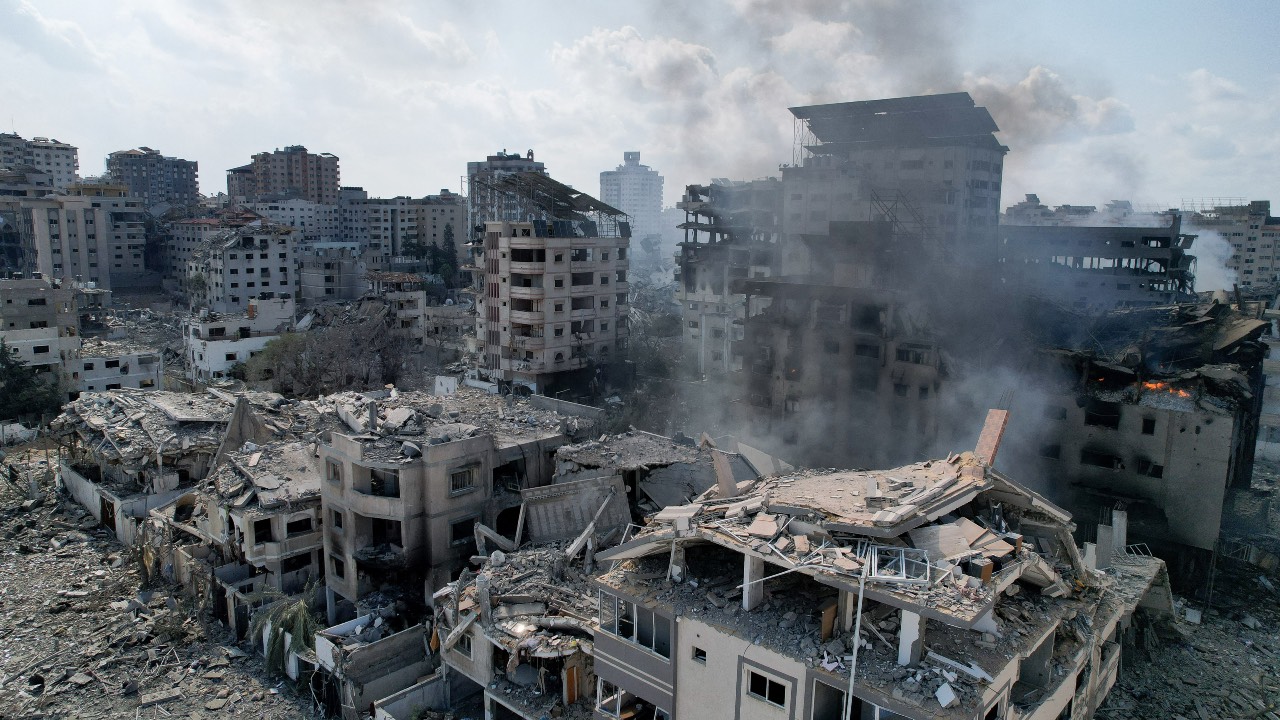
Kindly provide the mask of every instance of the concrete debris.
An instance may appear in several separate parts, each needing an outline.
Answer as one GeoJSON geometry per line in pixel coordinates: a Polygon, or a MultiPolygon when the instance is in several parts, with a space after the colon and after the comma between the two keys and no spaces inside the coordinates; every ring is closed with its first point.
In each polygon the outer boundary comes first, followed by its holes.
{"type": "Polygon", "coordinates": [[[223,701],[237,712],[273,720],[311,716],[311,697],[285,686],[276,694],[258,655],[234,648],[234,635],[203,619],[199,603],[176,587],[159,584],[144,592],[136,554],[129,553],[88,513],[64,496],[57,495],[50,479],[39,486],[46,503],[29,511],[19,508],[22,497],[0,482],[0,634],[5,637],[5,650],[0,656],[0,696],[6,697],[5,716],[101,718],[133,717],[143,707],[149,715],[184,714],[191,708],[206,707],[230,686],[239,692],[223,701]]]}

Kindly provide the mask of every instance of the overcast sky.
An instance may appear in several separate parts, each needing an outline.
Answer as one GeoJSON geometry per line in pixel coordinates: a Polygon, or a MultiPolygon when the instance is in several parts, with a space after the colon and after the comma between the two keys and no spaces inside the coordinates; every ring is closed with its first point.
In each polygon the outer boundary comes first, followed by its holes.
{"type": "Polygon", "coordinates": [[[466,163],[498,150],[534,151],[557,179],[596,194],[599,172],[618,165],[624,150],[636,150],[666,177],[666,204],[675,203],[684,185],[715,177],[762,178],[792,159],[792,122],[787,106],[966,90],[990,109],[1009,148],[1003,198],[1006,206],[1035,191],[1048,204],[1100,204],[1117,197],[1170,208],[1189,198],[1220,196],[1280,200],[1280,60],[1273,34],[1280,22],[1280,4],[1272,2],[1075,2],[1065,3],[830,0],[702,0],[698,2],[518,2],[235,1],[43,2],[0,0],[0,125],[25,137],[50,136],[80,147],[81,174],[99,174],[107,152],[143,145],[200,163],[202,192],[225,191],[225,169],[246,163],[254,152],[295,144],[340,156],[342,181],[383,197],[460,190],[466,163]]]}

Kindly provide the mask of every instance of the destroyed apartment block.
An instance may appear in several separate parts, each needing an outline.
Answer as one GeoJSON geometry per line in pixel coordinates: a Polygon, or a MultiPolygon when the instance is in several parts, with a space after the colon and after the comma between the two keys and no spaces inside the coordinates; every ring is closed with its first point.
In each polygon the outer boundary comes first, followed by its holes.
{"type": "Polygon", "coordinates": [[[725,442],[725,451],[716,447],[716,442],[705,436],[697,441],[679,434],[671,439],[635,429],[615,435],[604,435],[597,439],[560,447],[556,452],[556,482],[612,475],[620,477],[628,493],[627,500],[642,514],[648,515],[670,505],[683,505],[718,484],[720,469],[728,469],[730,481],[734,485],[792,469],[790,465],[749,446],[731,439],[725,442]]]}
{"type": "Polygon", "coordinates": [[[595,580],[600,592],[600,626],[593,649],[598,682],[597,712],[612,716],[694,717],[710,708],[733,708],[736,716],[806,718],[1088,718],[1098,708],[1117,675],[1122,637],[1141,606],[1160,611],[1172,609],[1164,562],[1121,546],[1091,547],[1085,555],[1075,546],[1069,514],[991,468],[1008,414],[992,410],[976,451],[883,471],[799,471],[758,480],[736,494],[711,490],[689,505],[666,508],[630,540],[596,556],[613,567],[595,580]]]}
{"type": "Polygon", "coordinates": [[[323,559],[322,514],[320,490],[321,468],[314,443],[295,436],[276,439],[241,401],[236,412],[220,462],[203,484],[151,512],[152,523],[142,548],[147,566],[169,569],[169,579],[179,582],[216,618],[242,636],[247,629],[247,621],[262,600],[298,594],[320,579],[323,559]],[[244,418],[244,425],[258,425],[248,439],[235,438],[236,421],[244,418]]]}
{"type": "Polygon", "coordinates": [[[483,526],[492,536],[513,537],[520,527],[524,490],[551,484],[554,452],[562,444],[592,434],[594,409],[563,402],[557,405],[564,413],[541,409],[530,400],[500,397],[464,386],[451,395],[391,392],[386,398],[348,392],[323,398],[316,403],[332,410],[345,425],[321,439],[319,451],[325,473],[321,488],[325,513],[326,588],[330,623],[358,616],[361,599],[374,591],[407,593],[417,606],[465,566],[476,549],[477,527],[483,526]],[[566,414],[579,406],[584,416],[566,414]]]}
{"type": "MultiPolygon", "coordinates": [[[[1014,424],[1009,440],[1017,472],[1054,477],[1053,497],[1080,518],[1106,517],[1112,507],[1127,510],[1130,535],[1163,556],[1180,559],[1175,570],[1204,573],[1224,527],[1250,523],[1233,515],[1234,498],[1250,491],[1264,384],[1262,335],[1269,332],[1270,321],[1261,317],[1262,305],[1250,302],[1239,308],[1216,302],[1112,311],[1087,321],[1081,329],[1073,315],[1049,329],[1070,339],[1048,338],[1029,372],[1046,392],[1015,398],[1015,410],[1038,421],[1014,424]]],[[[1088,540],[1092,527],[1084,526],[1080,538],[1088,540]]]]}
{"type": "Polygon", "coordinates": [[[432,648],[430,619],[410,626],[388,607],[368,612],[317,633],[314,653],[316,666],[319,671],[313,680],[317,697],[327,716],[355,720],[363,715],[376,701],[381,711],[379,718],[413,718],[412,712],[425,707],[442,709],[448,707],[447,696],[442,690],[439,656],[432,648]],[[398,707],[411,704],[412,711],[397,715],[386,712],[383,706],[398,707]]]}
{"type": "MultiPolygon", "coordinates": [[[[469,572],[435,593],[436,633],[431,645],[438,645],[442,667],[435,696],[448,704],[424,705],[406,709],[443,709],[456,706],[470,696],[482,696],[484,717],[533,720],[555,717],[584,719],[592,717],[597,683],[592,655],[598,615],[595,592],[590,584],[589,555],[579,564],[573,543],[533,544],[511,552],[493,552],[475,576],[469,572]]],[[[405,713],[386,716],[400,720],[416,716],[405,713]]]]}
{"type": "MultiPolygon", "coordinates": [[[[170,502],[209,474],[232,413],[235,399],[223,393],[192,394],[122,389],[82,394],[79,399],[67,404],[51,426],[64,450],[59,466],[59,480],[63,488],[127,546],[136,544],[140,528],[150,510],[170,502]]],[[[275,394],[253,393],[251,401],[268,403],[281,398],[275,394]]]]}

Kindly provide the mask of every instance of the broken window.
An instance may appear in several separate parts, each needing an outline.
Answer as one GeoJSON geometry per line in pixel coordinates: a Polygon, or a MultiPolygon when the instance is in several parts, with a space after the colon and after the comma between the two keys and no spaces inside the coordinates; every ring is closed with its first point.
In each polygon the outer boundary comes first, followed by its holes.
{"type": "Polygon", "coordinates": [[[707,659],[707,654],[704,649],[694,646],[692,649],[692,659],[697,662],[705,663],[707,659]]]}
{"type": "Polygon", "coordinates": [[[1137,461],[1137,471],[1139,474],[1159,479],[1163,477],[1163,466],[1146,459],[1141,459],[1137,461]]]}
{"type": "Polygon", "coordinates": [[[326,463],[326,477],[331,482],[338,483],[342,483],[342,476],[341,465],[329,459],[326,463]]]}
{"type": "Polygon", "coordinates": [[[1124,469],[1122,458],[1117,455],[1106,451],[1087,449],[1082,449],[1080,462],[1083,464],[1114,470],[1119,470],[1124,469]]]}
{"type": "Polygon", "coordinates": [[[253,522],[254,544],[260,544],[273,541],[272,525],[270,517],[253,522]]]}
{"type": "Polygon", "coordinates": [[[331,511],[332,523],[335,529],[341,530],[343,528],[344,512],[335,509],[331,511]]]}
{"type": "Polygon", "coordinates": [[[308,517],[303,518],[288,522],[286,526],[286,536],[290,538],[310,533],[313,526],[312,519],[308,517]]]}
{"type": "Polygon", "coordinates": [[[1120,421],[1121,410],[1120,403],[1099,401],[1092,401],[1086,406],[1085,425],[1118,429],[1120,421]]]}
{"type": "Polygon", "coordinates": [[[311,564],[311,552],[305,552],[296,555],[283,558],[281,562],[281,574],[287,574],[300,571],[309,568],[311,564]]]}
{"type": "Polygon", "coordinates": [[[342,559],[335,555],[330,556],[333,574],[338,578],[341,579],[345,578],[345,564],[342,559]]]}
{"type": "Polygon", "coordinates": [[[451,494],[467,492],[475,488],[474,475],[474,468],[467,468],[453,471],[450,475],[450,490],[451,494]]]}
{"type": "Polygon", "coordinates": [[[1155,435],[1155,430],[1156,420],[1153,418],[1143,418],[1142,423],[1142,434],[1149,435],[1155,435]]]}
{"type": "Polygon", "coordinates": [[[855,345],[855,355],[860,357],[879,358],[880,356],[880,346],[875,344],[859,343],[855,345]]]}
{"type": "Polygon", "coordinates": [[[623,639],[647,649],[665,658],[670,658],[670,619],[654,613],[651,609],[637,606],[633,603],[605,592],[601,591],[600,595],[601,629],[623,639]]]}
{"type": "Polygon", "coordinates": [[[474,530],[476,518],[472,517],[461,521],[455,522],[450,524],[450,540],[452,545],[462,545],[474,541],[474,530]]]}
{"type": "Polygon", "coordinates": [[[397,470],[375,469],[370,469],[370,494],[381,497],[398,498],[400,494],[397,470]]]}

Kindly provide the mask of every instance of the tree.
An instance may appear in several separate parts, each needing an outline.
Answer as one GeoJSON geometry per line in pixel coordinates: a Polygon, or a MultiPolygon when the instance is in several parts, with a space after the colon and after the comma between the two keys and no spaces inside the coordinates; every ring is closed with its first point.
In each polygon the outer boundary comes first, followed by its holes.
{"type": "Polygon", "coordinates": [[[441,246],[441,261],[438,265],[437,270],[444,280],[447,287],[454,287],[454,275],[458,260],[457,249],[453,227],[451,223],[447,223],[444,228],[441,246]]]}
{"type": "Polygon", "coordinates": [[[23,362],[17,355],[17,349],[9,347],[4,339],[0,337],[0,420],[57,414],[61,407],[61,393],[57,384],[47,382],[39,376],[36,370],[23,362]]]}

